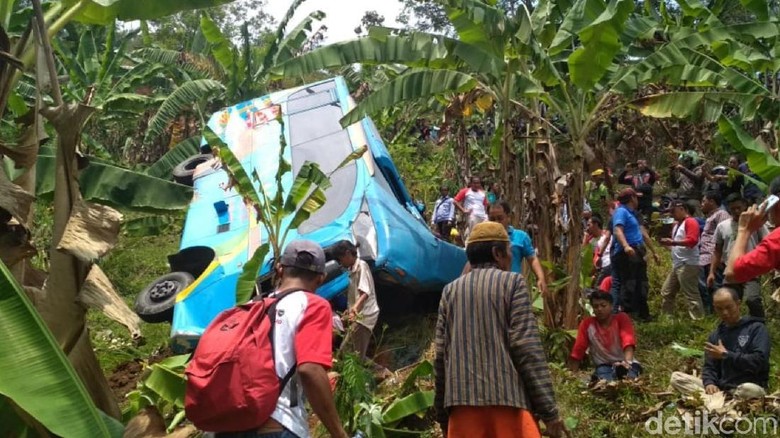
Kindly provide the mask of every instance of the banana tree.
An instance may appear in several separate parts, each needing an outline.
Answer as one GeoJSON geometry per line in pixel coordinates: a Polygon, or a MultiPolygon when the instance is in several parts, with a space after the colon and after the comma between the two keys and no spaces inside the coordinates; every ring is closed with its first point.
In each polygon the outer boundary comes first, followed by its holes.
{"type": "MultiPolygon", "coordinates": [[[[27,268],[29,264],[21,257],[12,269],[22,285],[28,286],[37,310],[85,386],[94,403],[107,414],[118,419],[120,412],[92,349],[86,325],[87,306],[96,306],[127,325],[136,334],[138,322],[94,262],[105,254],[115,242],[122,215],[112,209],[85,202],[90,196],[78,182],[82,161],[78,159],[76,152],[83,127],[94,110],[88,106],[64,102],[58,80],[49,38],[71,21],[109,23],[117,19],[141,19],[181,10],[225,3],[225,0],[165,1],[126,1],[122,0],[94,2],[86,0],[49,2],[45,14],[39,0],[32,0],[33,13],[26,31],[14,38],[15,45],[3,51],[10,54],[12,62],[2,64],[0,72],[0,110],[4,110],[10,94],[20,76],[19,69],[13,70],[8,66],[29,67],[35,65],[36,87],[39,93],[50,92],[52,104],[47,104],[39,94],[29,115],[32,120],[18,146],[3,145],[3,154],[12,157],[17,168],[8,173],[4,170],[0,181],[4,186],[3,194],[14,193],[12,197],[1,196],[2,233],[17,233],[24,242],[32,225],[32,194],[36,192],[36,170],[41,142],[45,137],[41,115],[47,119],[58,134],[53,160],[53,201],[55,213],[49,275],[44,284],[39,273],[27,268]],[[7,212],[11,212],[16,223],[11,226],[7,212]],[[24,280],[34,280],[35,285],[24,280]]],[[[114,184],[112,196],[121,202],[128,200],[126,189],[138,190],[124,185],[124,177],[111,180],[96,177],[101,184],[114,184]]],[[[14,1],[4,0],[0,2],[0,20],[7,25],[12,14],[20,10],[14,1]]],[[[116,174],[116,170],[105,166],[106,172],[116,174]]],[[[46,390],[32,394],[46,397],[46,390]]],[[[37,381],[36,375],[28,375],[29,381],[37,381]]]]}
{"type": "Polygon", "coordinates": [[[30,433],[39,436],[47,436],[47,430],[59,436],[122,437],[123,424],[107,416],[98,409],[66,356],[27,296],[4,263],[0,262],[0,324],[3,333],[13,337],[14,341],[7,343],[0,358],[0,365],[4,370],[3,377],[0,381],[0,415],[4,420],[0,426],[0,433],[5,436],[25,436],[30,433]],[[28,414],[35,420],[30,421],[28,414]]]}

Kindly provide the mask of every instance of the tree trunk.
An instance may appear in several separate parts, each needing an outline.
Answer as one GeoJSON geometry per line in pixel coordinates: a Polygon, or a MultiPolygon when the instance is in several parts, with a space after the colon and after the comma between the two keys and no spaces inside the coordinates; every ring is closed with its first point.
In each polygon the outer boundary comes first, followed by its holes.
{"type": "Polygon", "coordinates": [[[502,132],[500,162],[500,179],[505,200],[512,206],[513,212],[511,218],[511,222],[515,224],[520,223],[521,217],[522,189],[519,174],[519,162],[514,145],[514,134],[509,111],[504,111],[503,130],[502,132]]]}
{"type": "Polygon", "coordinates": [[[568,245],[565,258],[565,264],[568,268],[571,279],[563,296],[561,326],[566,329],[576,329],[580,310],[580,300],[581,292],[580,277],[582,269],[582,238],[583,234],[582,219],[584,192],[583,163],[582,146],[574,143],[575,153],[567,199],[570,222],[567,233],[568,245]]]}
{"type": "MultiPolygon", "coordinates": [[[[559,175],[556,159],[552,145],[546,140],[539,140],[529,147],[532,173],[529,190],[525,194],[525,207],[529,216],[529,222],[535,226],[534,235],[534,241],[537,247],[537,256],[542,260],[553,262],[557,259],[556,254],[556,242],[561,236],[556,220],[559,209],[557,207],[556,181],[559,175]]],[[[558,294],[554,291],[544,296],[544,324],[548,327],[556,327],[556,310],[558,306],[558,294]]],[[[546,270],[548,283],[555,280],[553,272],[546,270]]]]}
{"type": "Polygon", "coordinates": [[[42,112],[52,123],[58,133],[58,142],[56,154],[56,169],[54,201],[54,218],[52,242],[50,253],[50,274],[44,295],[38,305],[37,309],[69,359],[98,407],[112,417],[121,418],[121,412],[100,367],[91,345],[86,324],[86,308],[79,304],[77,298],[86,277],[89,266],[73,256],[57,250],[74,204],[81,196],[78,188],[75,153],[81,130],[93,109],[75,104],[69,104],[54,108],[44,108],[42,112]]]}
{"type": "Polygon", "coordinates": [[[461,116],[461,118],[455,121],[456,136],[455,134],[456,144],[457,172],[460,180],[460,184],[468,184],[471,176],[471,158],[465,124],[461,116]]]}

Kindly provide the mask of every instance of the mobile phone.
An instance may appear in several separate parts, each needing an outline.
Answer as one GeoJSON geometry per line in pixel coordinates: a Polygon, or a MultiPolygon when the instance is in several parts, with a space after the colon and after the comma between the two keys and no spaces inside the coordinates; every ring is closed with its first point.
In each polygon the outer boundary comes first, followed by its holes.
{"type": "Polygon", "coordinates": [[[771,195],[765,200],[764,204],[764,208],[762,210],[763,213],[767,213],[769,211],[780,201],[780,197],[776,195],[771,195]]]}

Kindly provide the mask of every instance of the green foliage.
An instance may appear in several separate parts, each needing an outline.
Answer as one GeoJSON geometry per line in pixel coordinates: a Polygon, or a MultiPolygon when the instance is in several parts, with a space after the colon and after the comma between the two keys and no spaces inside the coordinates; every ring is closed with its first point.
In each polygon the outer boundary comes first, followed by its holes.
{"type": "MultiPolygon", "coordinates": [[[[0,329],[4,334],[13,338],[15,342],[7,343],[0,358],[0,365],[3,369],[3,377],[0,381],[0,394],[6,396],[50,431],[61,436],[119,437],[122,433],[122,427],[99,411],[59,345],[21,287],[4,264],[0,261],[0,329]]],[[[10,405],[6,403],[0,406],[4,412],[1,416],[14,415],[9,413],[10,405]]]]}
{"type": "Polygon", "coordinates": [[[721,117],[718,121],[718,128],[719,132],[735,149],[744,154],[747,160],[750,170],[757,175],[764,181],[769,182],[776,177],[780,175],[780,162],[768,151],[766,147],[750,136],[741,126],[739,121],[721,117]]]}
{"type": "Polygon", "coordinates": [[[184,400],[186,388],[186,379],[184,373],[190,355],[170,356],[157,364],[146,365],[143,378],[139,381],[137,389],[127,394],[127,403],[123,411],[123,417],[126,422],[137,415],[147,406],[155,406],[164,417],[169,418],[168,428],[169,432],[185,419],[184,408],[184,400]]]}
{"type": "MultiPolygon", "coordinates": [[[[185,186],[96,160],[92,160],[86,169],[82,170],[79,175],[81,193],[84,199],[131,209],[160,212],[167,212],[184,209],[188,206],[192,195],[192,189],[185,186]]],[[[48,196],[54,193],[56,159],[54,149],[43,147],[39,152],[36,169],[37,173],[36,194],[40,196],[48,196]]]]}
{"type": "Polygon", "coordinates": [[[334,371],[340,374],[335,393],[335,404],[340,418],[346,430],[354,432],[357,428],[357,419],[358,407],[362,404],[368,404],[372,402],[375,385],[372,373],[363,363],[359,357],[353,354],[345,354],[334,364],[334,371]]]}
{"type": "Polygon", "coordinates": [[[143,139],[147,142],[159,136],[177,116],[187,109],[198,103],[204,103],[207,99],[216,97],[225,90],[225,86],[219,82],[211,79],[196,79],[184,83],[173,91],[160,106],[158,111],[149,123],[149,127],[143,139]]]}
{"type": "Polygon", "coordinates": [[[408,416],[418,416],[423,417],[433,406],[434,391],[417,389],[418,379],[431,377],[433,373],[432,363],[425,361],[420,362],[408,376],[402,387],[394,389],[392,393],[379,398],[375,393],[376,389],[372,372],[356,355],[346,354],[336,363],[334,369],[340,375],[336,389],[335,400],[337,410],[346,430],[350,433],[361,431],[368,437],[377,437],[394,436],[400,433],[419,434],[419,431],[398,428],[408,416]]]}

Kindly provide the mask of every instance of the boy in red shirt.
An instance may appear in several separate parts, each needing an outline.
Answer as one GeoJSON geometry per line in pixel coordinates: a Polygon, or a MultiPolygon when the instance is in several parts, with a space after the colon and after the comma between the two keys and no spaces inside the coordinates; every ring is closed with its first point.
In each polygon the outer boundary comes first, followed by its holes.
{"type": "Polygon", "coordinates": [[[595,316],[585,318],[580,324],[576,340],[570,356],[569,367],[572,371],[577,371],[588,350],[595,368],[593,379],[612,381],[624,378],[636,379],[642,370],[641,365],[634,359],[635,339],[633,324],[627,314],[621,312],[616,314],[612,313],[613,298],[610,293],[594,289],[590,294],[590,300],[595,316]]]}

